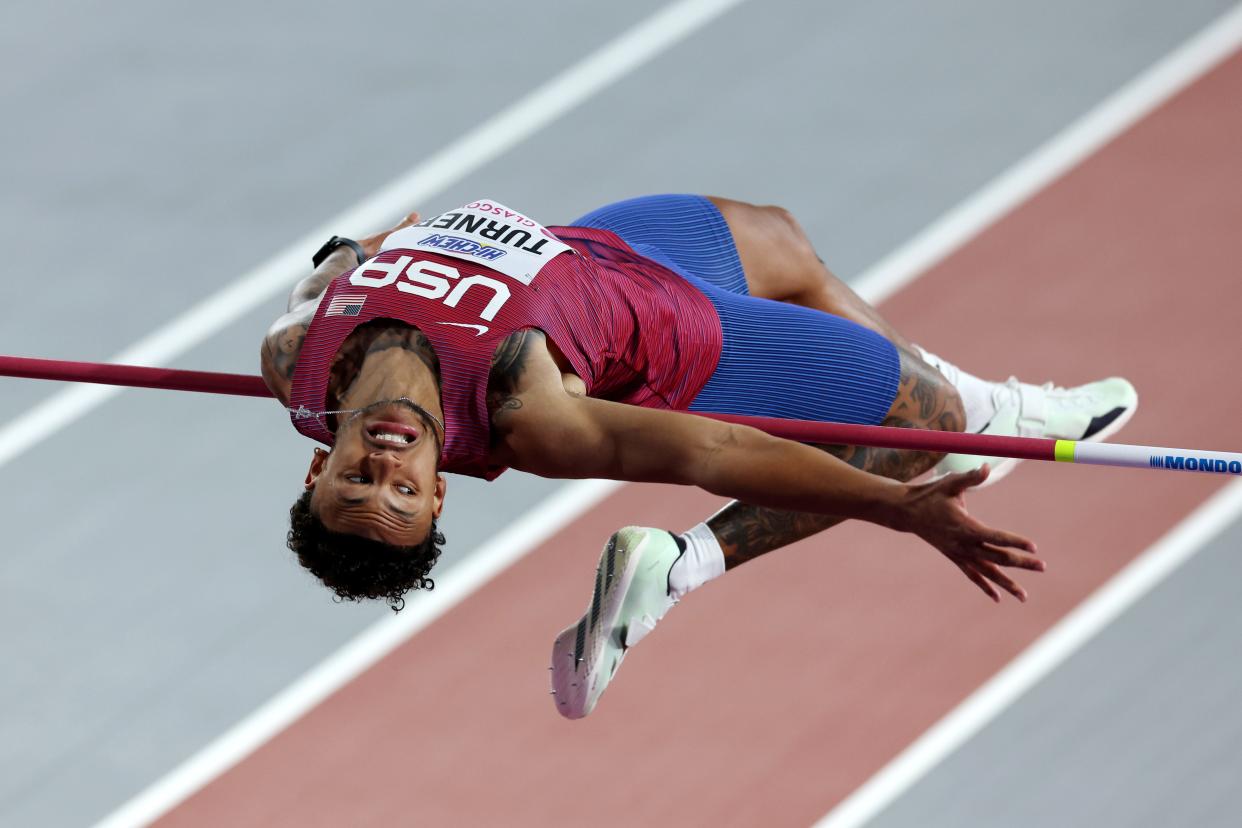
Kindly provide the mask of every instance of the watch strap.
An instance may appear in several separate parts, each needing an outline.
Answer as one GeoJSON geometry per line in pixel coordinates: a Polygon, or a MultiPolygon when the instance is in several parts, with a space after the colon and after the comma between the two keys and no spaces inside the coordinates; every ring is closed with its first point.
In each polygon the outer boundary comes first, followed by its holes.
{"type": "Polygon", "coordinates": [[[354,251],[360,264],[367,258],[361,245],[352,239],[334,235],[313,255],[312,260],[313,266],[317,268],[333,251],[342,246],[348,246],[354,251]]]}

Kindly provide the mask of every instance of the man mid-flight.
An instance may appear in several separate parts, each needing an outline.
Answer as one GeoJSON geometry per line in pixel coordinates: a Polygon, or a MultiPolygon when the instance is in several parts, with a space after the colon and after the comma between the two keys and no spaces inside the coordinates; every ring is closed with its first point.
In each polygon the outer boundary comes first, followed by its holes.
{"type": "Polygon", "coordinates": [[[605,544],[587,613],[553,643],[553,684],[558,710],[570,718],[589,714],[626,653],[686,593],[738,564],[854,517],[916,534],[938,549],[995,601],[998,587],[1021,599],[1026,595],[1002,568],[1043,569],[1030,539],[984,525],[965,512],[963,492],[1010,471],[1014,460],[842,446],[817,448],[686,413],[695,411],[1078,440],[1104,439],[1133,415],[1138,399],[1130,383],[1116,377],[1072,389],[981,380],[906,340],[826,268],[788,212],[717,198],[666,194],[606,205],[567,226],[547,227],[494,201],[478,201],[422,222],[413,214],[392,230],[357,242],[335,237],[317,254],[315,272],[298,285],[262,344],[262,374],[301,432],[329,448],[315,448],[302,494],[292,507],[288,542],[301,563],[343,599],[383,598],[399,609],[408,589],[433,586],[428,576],[444,542],[435,525],[446,497],[445,471],[493,479],[509,467],[551,478],[596,478],[694,485],[735,502],[684,534],[627,526],[605,544]],[[931,470],[931,483],[906,482],[931,470]]]}

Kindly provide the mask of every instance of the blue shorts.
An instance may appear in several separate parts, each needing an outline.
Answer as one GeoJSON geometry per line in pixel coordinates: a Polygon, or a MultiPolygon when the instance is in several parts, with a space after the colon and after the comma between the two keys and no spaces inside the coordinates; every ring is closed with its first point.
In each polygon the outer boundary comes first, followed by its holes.
{"type": "Polygon", "coordinates": [[[690,410],[859,424],[881,424],[897,393],[901,365],[895,346],[884,337],[849,320],[808,308],[750,296],[734,241],[722,214],[708,199],[693,195],[652,195],[603,206],[570,224],[613,231],[637,252],[677,272],[701,290],[715,306],[723,331],[723,350],[714,374],[689,406],[690,410]]]}

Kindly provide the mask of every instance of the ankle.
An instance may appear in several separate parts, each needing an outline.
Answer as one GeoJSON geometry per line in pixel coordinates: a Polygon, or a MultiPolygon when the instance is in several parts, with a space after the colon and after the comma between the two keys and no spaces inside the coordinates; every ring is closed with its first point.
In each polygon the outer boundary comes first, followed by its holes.
{"type": "Polygon", "coordinates": [[[679,535],[674,536],[682,550],[682,554],[671,567],[668,575],[669,595],[675,600],[679,600],[691,591],[724,573],[725,569],[724,553],[717,538],[706,523],[701,523],[679,535]]]}

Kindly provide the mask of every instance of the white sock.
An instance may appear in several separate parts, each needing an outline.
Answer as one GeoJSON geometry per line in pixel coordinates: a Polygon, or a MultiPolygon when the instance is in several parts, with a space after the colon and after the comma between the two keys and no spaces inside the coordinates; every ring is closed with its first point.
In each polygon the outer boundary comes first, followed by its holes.
{"type": "Polygon", "coordinates": [[[724,553],[714,534],[705,523],[701,523],[679,536],[686,545],[684,552],[672,566],[668,575],[670,597],[675,600],[680,600],[684,595],[724,573],[725,569],[724,553]]]}
{"type": "Polygon", "coordinates": [[[993,396],[995,384],[981,379],[964,371],[938,356],[927,351],[920,346],[914,345],[925,362],[939,371],[957,391],[962,401],[966,416],[966,432],[978,433],[997,415],[993,396]]]}

